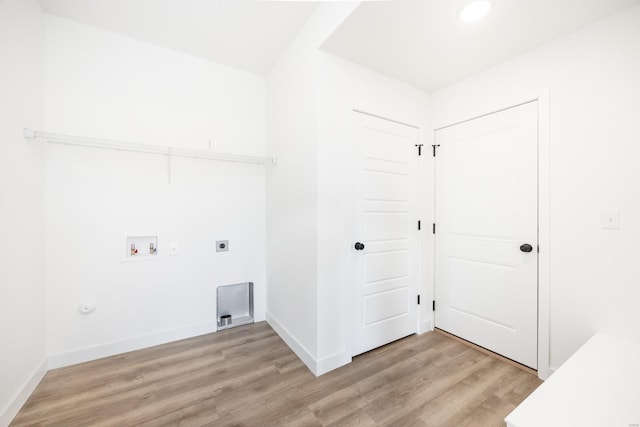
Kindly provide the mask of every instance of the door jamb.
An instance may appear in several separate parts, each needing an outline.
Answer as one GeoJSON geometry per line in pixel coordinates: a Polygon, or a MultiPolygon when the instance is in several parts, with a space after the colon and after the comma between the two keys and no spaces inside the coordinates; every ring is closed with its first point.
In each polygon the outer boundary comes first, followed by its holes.
{"type": "MultiPolygon", "coordinates": [[[[521,101],[496,109],[487,109],[489,112],[448,124],[437,128],[433,130],[435,141],[435,131],[451,126],[531,102],[537,101],[538,111],[538,157],[537,161],[538,173],[538,243],[539,247],[538,258],[538,347],[538,377],[544,381],[550,376],[550,289],[549,270],[550,256],[549,251],[550,247],[549,242],[550,229],[549,218],[549,199],[550,195],[549,178],[549,143],[550,139],[549,106],[549,89],[544,89],[534,97],[525,98],[521,101]]],[[[434,267],[431,292],[435,296],[435,268],[434,267]]],[[[432,239],[433,266],[435,267],[435,239],[432,239]]],[[[433,197],[435,202],[436,180],[433,180],[433,197]]],[[[432,313],[432,323],[435,328],[435,313],[432,313]]],[[[435,203],[433,215],[435,219],[435,203]]]]}

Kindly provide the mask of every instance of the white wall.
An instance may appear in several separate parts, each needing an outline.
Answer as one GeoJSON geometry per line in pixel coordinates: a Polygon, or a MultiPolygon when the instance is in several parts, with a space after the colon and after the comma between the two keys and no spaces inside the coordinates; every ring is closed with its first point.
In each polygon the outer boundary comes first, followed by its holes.
{"type": "Polygon", "coordinates": [[[43,169],[42,150],[39,145],[26,142],[22,134],[23,127],[40,127],[42,123],[43,65],[43,20],[39,3],[34,0],[3,0],[0,4],[0,234],[2,241],[0,248],[0,425],[7,425],[46,371],[45,354],[45,318],[43,203],[43,169]]]}
{"type": "Polygon", "coordinates": [[[640,285],[640,264],[637,260],[640,237],[640,199],[637,192],[640,187],[640,64],[640,5],[612,17],[434,94],[433,101],[434,123],[437,127],[512,104],[548,87],[550,92],[550,247],[540,249],[550,251],[551,367],[558,367],[597,330],[640,341],[640,285]],[[621,227],[619,231],[601,229],[601,212],[621,211],[621,227]]]}
{"type": "Polygon", "coordinates": [[[316,373],[318,348],[318,116],[318,47],[354,8],[355,4],[321,4],[277,61],[268,77],[268,153],[278,158],[278,166],[268,171],[267,186],[267,254],[268,275],[267,320],[312,371],[316,373]]]}
{"type": "Polygon", "coordinates": [[[268,320],[276,330],[317,375],[349,362],[351,358],[349,343],[351,325],[348,308],[351,303],[347,292],[350,286],[346,274],[345,257],[350,246],[351,226],[347,218],[349,170],[346,161],[352,107],[362,108],[374,113],[426,127],[429,101],[426,93],[374,72],[322,52],[319,48],[329,35],[352,12],[356,4],[322,4],[280,59],[268,78],[268,146],[270,155],[278,156],[278,165],[268,172],[267,232],[268,251],[268,320]]]}
{"type": "MultiPolygon", "coordinates": [[[[171,188],[168,184],[167,157],[56,145],[46,146],[45,195],[46,222],[47,350],[53,367],[215,330],[216,286],[248,281],[254,281],[256,319],[262,320],[265,310],[265,168],[261,166],[175,158],[171,162],[171,188]],[[124,235],[159,235],[157,260],[122,263],[124,235]],[[77,307],[85,301],[94,301],[97,309],[89,315],[80,314],[77,307]],[[229,239],[230,252],[215,253],[215,240],[229,239]],[[168,256],[169,242],[178,244],[178,256],[168,256]]],[[[44,128],[51,132],[208,150],[210,140],[214,151],[264,156],[266,125],[266,83],[264,78],[54,16],[46,16],[44,128]]]]}
{"type": "Polygon", "coordinates": [[[317,219],[317,172],[316,158],[317,148],[315,107],[316,97],[316,82],[315,55],[308,47],[315,34],[307,25],[281,56],[268,76],[267,85],[267,142],[269,155],[279,158],[277,166],[267,171],[267,320],[287,343],[307,365],[312,365],[317,353],[316,331],[317,325],[316,305],[317,245],[316,227],[317,219]]]}
{"type": "MultiPolygon", "coordinates": [[[[319,118],[318,183],[318,338],[319,353],[318,358],[324,371],[334,368],[351,360],[350,338],[354,320],[351,316],[352,296],[349,290],[352,285],[347,255],[353,244],[351,219],[349,215],[351,202],[349,191],[352,171],[348,156],[351,139],[354,108],[381,116],[408,123],[421,128],[421,143],[430,144],[430,134],[423,131],[429,128],[429,96],[426,92],[324,52],[320,52],[318,64],[319,70],[319,91],[318,114],[319,118]]],[[[420,331],[431,329],[431,313],[423,303],[419,316],[424,323],[420,331]]],[[[421,197],[420,211],[427,222],[431,216],[431,198],[421,197]]],[[[428,275],[426,270],[422,276],[421,291],[424,301],[430,300],[431,289],[426,282],[428,275]]],[[[433,237],[425,228],[420,235],[422,247],[429,248],[426,244],[433,237]]],[[[421,169],[425,169],[429,151],[425,149],[425,154],[420,159],[421,169]]]]}

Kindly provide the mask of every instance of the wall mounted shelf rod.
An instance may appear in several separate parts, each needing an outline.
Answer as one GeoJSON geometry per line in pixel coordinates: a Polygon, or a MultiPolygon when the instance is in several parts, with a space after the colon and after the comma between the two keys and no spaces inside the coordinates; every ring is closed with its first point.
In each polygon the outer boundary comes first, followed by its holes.
{"type": "Polygon", "coordinates": [[[272,164],[276,164],[276,158],[272,158],[221,153],[209,152],[205,151],[164,146],[125,142],[111,140],[83,137],[36,131],[26,128],[25,127],[23,132],[26,139],[39,139],[51,143],[123,151],[163,155],[170,157],[178,157],[222,161],[263,165],[272,164]]]}

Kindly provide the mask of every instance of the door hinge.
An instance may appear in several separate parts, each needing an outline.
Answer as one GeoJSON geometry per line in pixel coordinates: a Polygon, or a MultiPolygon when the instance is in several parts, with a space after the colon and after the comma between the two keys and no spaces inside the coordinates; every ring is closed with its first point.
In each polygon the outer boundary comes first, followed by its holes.
{"type": "Polygon", "coordinates": [[[421,230],[421,222],[422,221],[418,220],[418,230],[421,230]]]}
{"type": "Polygon", "coordinates": [[[436,307],[436,305],[435,300],[432,300],[432,311],[435,311],[436,307]]]}
{"type": "Polygon", "coordinates": [[[420,294],[418,294],[417,297],[417,304],[420,305],[420,294]]]}
{"type": "Polygon", "coordinates": [[[424,144],[415,144],[415,147],[419,148],[418,149],[418,156],[421,156],[421,150],[424,144]]]}
{"type": "Polygon", "coordinates": [[[434,144],[433,146],[432,144],[433,152],[433,157],[436,157],[436,147],[438,147],[441,145],[439,144],[434,144]]]}
{"type": "Polygon", "coordinates": [[[434,222],[432,225],[432,233],[435,234],[436,232],[436,225],[434,222]]]}

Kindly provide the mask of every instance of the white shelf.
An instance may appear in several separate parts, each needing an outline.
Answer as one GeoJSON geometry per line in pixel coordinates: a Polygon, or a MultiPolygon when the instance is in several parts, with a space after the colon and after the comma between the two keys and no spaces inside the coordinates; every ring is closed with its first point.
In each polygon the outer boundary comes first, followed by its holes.
{"type": "Polygon", "coordinates": [[[550,427],[571,426],[590,427],[613,426],[634,426],[640,424],[640,344],[599,333],[594,336],[573,355],[547,380],[505,418],[508,427],[532,427],[541,426],[550,427]]]}
{"type": "Polygon", "coordinates": [[[144,144],[78,136],[59,134],[32,130],[24,127],[23,134],[26,139],[40,139],[47,142],[52,143],[105,149],[162,155],[170,157],[179,157],[212,160],[263,165],[272,164],[276,164],[276,159],[265,157],[212,152],[168,146],[144,144]]]}

